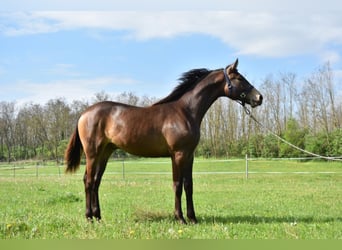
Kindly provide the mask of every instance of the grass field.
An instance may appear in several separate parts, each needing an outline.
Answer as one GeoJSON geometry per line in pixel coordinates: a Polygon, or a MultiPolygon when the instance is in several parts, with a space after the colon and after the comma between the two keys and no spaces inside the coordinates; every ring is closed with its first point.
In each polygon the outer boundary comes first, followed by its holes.
{"type": "Polygon", "coordinates": [[[342,239],[342,164],[338,162],[311,162],[259,160],[249,162],[249,179],[245,178],[245,164],[243,160],[232,161],[196,160],[194,166],[194,201],[199,223],[195,225],[180,225],[173,218],[174,195],[172,189],[170,160],[166,159],[142,159],[129,161],[113,161],[109,163],[100,188],[100,195],[103,221],[89,224],[84,217],[84,193],[82,175],[84,167],[75,175],[64,175],[63,170],[53,165],[37,165],[33,163],[22,163],[15,165],[0,165],[0,239],[24,239],[28,238],[41,239],[174,239],[182,238],[217,239],[342,239]]]}

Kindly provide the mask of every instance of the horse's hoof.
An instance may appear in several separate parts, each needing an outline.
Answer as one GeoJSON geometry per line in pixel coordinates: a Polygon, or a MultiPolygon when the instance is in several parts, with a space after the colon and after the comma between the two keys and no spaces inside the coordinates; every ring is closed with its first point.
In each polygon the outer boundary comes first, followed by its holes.
{"type": "Polygon", "coordinates": [[[198,222],[196,218],[188,218],[191,224],[197,224],[198,222]]]}
{"type": "Polygon", "coordinates": [[[188,224],[187,223],[184,218],[180,218],[182,219],[178,219],[179,223],[184,225],[188,224]]]}
{"type": "Polygon", "coordinates": [[[175,219],[178,220],[179,223],[182,224],[187,224],[187,223],[184,218],[183,216],[179,216],[175,215],[175,219]]]}

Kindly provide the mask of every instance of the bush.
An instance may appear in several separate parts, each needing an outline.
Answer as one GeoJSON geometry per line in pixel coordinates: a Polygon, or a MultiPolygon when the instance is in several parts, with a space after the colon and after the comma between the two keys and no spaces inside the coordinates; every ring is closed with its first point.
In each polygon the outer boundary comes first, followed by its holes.
{"type": "MultiPolygon", "coordinates": [[[[291,118],[287,121],[286,125],[286,129],[284,133],[283,138],[287,141],[302,149],[305,147],[305,137],[306,131],[300,128],[299,124],[298,123],[295,118],[291,118]]],[[[303,155],[301,154],[303,153],[287,144],[283,143],[281,144],[280,145],[280,152],[279,156],[282,157],[298,157],[303,155]]]]}

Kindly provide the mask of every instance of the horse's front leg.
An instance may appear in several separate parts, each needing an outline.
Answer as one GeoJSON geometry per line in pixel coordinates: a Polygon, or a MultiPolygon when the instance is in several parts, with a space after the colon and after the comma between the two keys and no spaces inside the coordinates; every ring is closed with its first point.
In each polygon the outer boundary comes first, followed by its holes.
{"type": "Polygon", "coordinates": [[[175,194],[175,207],[174,214],[176,219],[182,224],[186,224],[186,222],[183,215],[181,202],[183,183],[184,182],[180,179],[181,180],[174,180],[173,183],[173,187],[175,194]]]}
{"type": "Polygon", "coordinates": [[[182,208],[181,203],[182,190],[184,184],[184,189],[186,194],[187,208],[187,215],[190,221],[197,224],[197,218],[196,220],[194,209],[192,196],[193,190],[192,176],[192,172],[193,156],[183,152],[176,152],[172,157],[173,179],[173,186],[175,194],[175,217],[183,224],[187,224],[183,216],[182,208]]]}
{"type": "Polygon", "coordinates": [[[185,224],[186,224],[186,222],[183,216],[181,201],[183,185],[182,164],[182,153],[177,152],[171,156],[172,162],[173,182],[173,188],[175,195],[175,208],[174,213],[175,217],[180,223],[185,224]]]}
{"type": "Polygon", "coordinates": [[[186,196],[187,208],[187,216],[190,221],[195,224],[197,223],[197,220],[195,214],[193,200],[193,182],[192,175],[193,157],[190,163],[189,161],[189,165],[184,169],[184,188],[186,196]]]}

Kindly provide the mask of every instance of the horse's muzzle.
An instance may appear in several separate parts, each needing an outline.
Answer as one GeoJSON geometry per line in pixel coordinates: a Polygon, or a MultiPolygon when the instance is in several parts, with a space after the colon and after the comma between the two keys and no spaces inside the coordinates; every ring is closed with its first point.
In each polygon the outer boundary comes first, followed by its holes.
{"type": "Polygon", "coordinates": [[[250,102],[251,107],[253,108],[262,104],[263,98],[264,97],[260,94],[256,94],[254,97],[254,98],[251,99],[250,102]]]}

